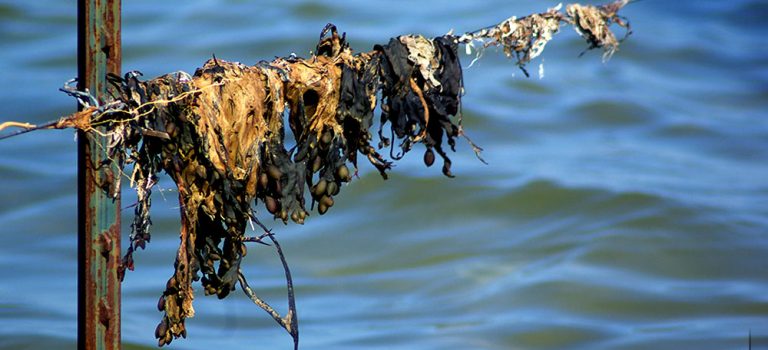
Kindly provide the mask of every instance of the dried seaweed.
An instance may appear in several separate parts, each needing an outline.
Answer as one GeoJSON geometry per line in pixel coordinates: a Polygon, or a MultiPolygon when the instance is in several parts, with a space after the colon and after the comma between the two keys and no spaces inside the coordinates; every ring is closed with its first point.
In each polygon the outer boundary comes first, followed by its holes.
{"type": "Polygon", "coordinates": [[[603,48],[604,52],[603,56],[604,60],[609,59],[618,48],[618,42],[609,27],[614,23],[627,29],[627,36],[631,33],[628,21],[624,17],[618,16],[618,11],[631,0],[619,0],[600,6],[573,4],[566,5],[566,14],[561,13],[562,4],[549,9],[545,12],[518,18],[513,16],[495,25],[462,35],[456,40],[467,45],[469,53],[476,42],[482,46],[478,53],[478,58],[482,53],[482,49],[492,46],[501,46],[508,57],[516,56],[516,63],[525,74],[530,76],[524,66],[530,61],[540,55],[547,44],[559,30],[561,23],[573,25],[575,30],[591,45],[586,49],[603,48]]]}
{"type": "MultiPolygon", "coordinates": [[[[294,347],[298,347],[298,321],[290,273],[283,251],[273,234],[257,218],[258,210],[264,210],[275,219],[303,224],[315,207],[319,215],[327,213],[341,189],[357,173],[359,154],[365,157],[385,179],[393,161],[401,158],[417,144],[425,146],[424,163],[430,167],[435,162],[435,151],[443,160],[442,173],[452,178],[451,162],[444,147],[455,150],[457,136],[465,136],[461,124],[461,98],[465,90],[457,45],[501,46],[507,56],[515,56],[520,68],[539,55],[563,22],[574,26],[593,48],[603,48],[606,59],[616,51],[619,42],[608,28],[613,22],[629,30],[628,22],[616,13],[629,1],[621,0],[600,7],[569,4],[565,15],[559,8],[521,18],[512,17],[494,26],[457,36],[450,34],[429,39],[420,35],[401,35],[367,53],[354,53],[332,23],[323,28],[314,55],[306,59],[293,55],[250,66],[212,58],[192,75],[180,71],[143,81],[139,72],[107,77],[113,88],[114,101],[101,105],[86,91],[76,91],[69,82],[62,90],[78,99],[84,110],[39,127],[21,123],[3,123],[0,127],[23,127],[28,131],[43,128],[74,128],[109,138],[106,161],[115,161],[122,170],[131,165],[131,174],[124,174],[138,194],[130,242],[122,261],[120,276],[134,268],[133,253],[151,240],[151,194],[161,171],[167,172],[178,188],[180,211],[180,241],[172,274],[157,305],[163,316],[154,333],[160,346],[186,335],[185,320],[194,316],[192,283],[200,280],[205,294],[225,298],[240,284],[243,291],[254,303],[266,311],[293,337],[294,347]],[[266,237],[275,247],[285,270],[289,307],[285,317],[256,295],[247,282],[241,266],[249,242],[267,244],[266,237]],[[373,147],[371,129],[377,102],[381,102],[378,147],[373,147]],[[245,236],[249,225],[258,225],[265,233],[256,237],[245,236]],[[294,142],[286,142],[286,128],[290,128],[294,142]],[[95,126],[106,126],[107,133],[98,132],[95,126]],[[378,152],[389,148],[389,159],[378,152]],[[284,125],[283,115],[288,112],[288,126],[284,125]],[[311,203],[307,206],[305,194],[308,190],[311,203]]],[[[118,195],[120,180],[108,185],[111,194],[118,195]]],[[[478,156],[481,149],[467,139],[478,156]]]]}
{"type": "Polygon", "coordinates": [[[572,19],[575,31],[585,38],[590,45],[587,50],[598,48],[604,48],[603,59],[606,60],[610,58],[618,48],[619,43],[614,34],[609,28],[612,23],[616,24],[627,29],[625,37],[631,34],[629,22],[624,17],[618,16],[617,12],[631,0],[619,0],[612,3],[600,6],[596,6],[573,4],[568,5],[566,9],[568,16],[572,19]]]}

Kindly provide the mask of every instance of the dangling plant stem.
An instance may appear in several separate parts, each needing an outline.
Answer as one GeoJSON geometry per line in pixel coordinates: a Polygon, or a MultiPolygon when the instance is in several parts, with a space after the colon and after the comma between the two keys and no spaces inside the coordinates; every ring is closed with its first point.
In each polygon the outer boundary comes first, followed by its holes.
{"type": "Polygon", "coordinates": [[[270,238],[274,245],[280,259],[285,272],[288,302],[288,311],[285,317],[281,317],[279,313],[272,308],[268,303],[259,298],[256,294],[250,287],[242,271],[238,269],[238,279],[244,293],[258,306],[272,316],[275,321],[289,333],[293,339],[294,343],[294,349],[298,349],[299,340],[298,319],[295,302],[295,298],[292,278],[288,264],[281,247],[275,237],[271,232],[267,232],[258,239],[259,241],[265,236],[270,238]]]}

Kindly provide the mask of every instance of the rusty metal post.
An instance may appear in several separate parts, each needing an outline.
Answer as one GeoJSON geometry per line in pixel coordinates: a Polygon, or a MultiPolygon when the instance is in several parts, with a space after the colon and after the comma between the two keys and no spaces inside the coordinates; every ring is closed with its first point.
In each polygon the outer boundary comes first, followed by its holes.
{"type": "MultiPolygon", "coordinates": [[[[120,282],[118,278],[118,269],[120,262],[120,208],[119,171],[113,162],[106,162],[107,139],[95,133],[78,131],[78,348],[88,350],[120,350],[120,282]]],[[[81,91],[87,88],[100,104],[108,100],[108,85],[105,78],[107,73],[120,74],[121,66],[121,0],[78,0],[78,87],[81,91]]]]}

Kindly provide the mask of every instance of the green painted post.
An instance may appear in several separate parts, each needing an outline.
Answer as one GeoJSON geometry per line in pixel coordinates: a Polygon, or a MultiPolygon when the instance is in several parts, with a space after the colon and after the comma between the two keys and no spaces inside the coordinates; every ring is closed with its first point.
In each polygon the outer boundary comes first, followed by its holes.
{"type": "MultiPolygon", "coordinates": [[[[105,162],[108,139],[96,132],[78,132],[78,348],[86,350],[120,350],[120,282],[117,275],[120,262],[120,194],[119,190],[120,170],[110,162],[105,162]]],[[[121,74],[120,0],[78,0],[78,87],[81,91],[86,89],[102,103],[108,101],[106,73],[121,74]]]]}

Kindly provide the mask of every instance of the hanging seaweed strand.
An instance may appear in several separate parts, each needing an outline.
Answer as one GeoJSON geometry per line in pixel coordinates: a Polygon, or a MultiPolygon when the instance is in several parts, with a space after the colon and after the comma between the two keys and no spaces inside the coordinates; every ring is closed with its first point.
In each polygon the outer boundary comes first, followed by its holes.
{"type": "MultiPolygon", "coordinates": [[[[114,98],[101,106],[87,92],[74,89],[71,82],[62,89],[83,104],[84,110],[40,126],[10,122],[0,126],[24,128],[11,136],[36,129],[74,128],[96,134],[95,126],[106,126],[109,142],[107,161],[117,162],[121,170],[132,164],[131,171],[123,174],[138,194],[129,245],[122,261],[120,276],[134,268],[133,253],[150,241],[151,193],[162,170],[169,175],[178,188],[180,211],[180,239],[173,272],[157,304],[163,316],[154,333],[160,347],[186,335],[185,320],[194,316],[192,282],[200,281],[205,294],[225,298],[239,285],[245,294],[290,334],[298,348],[298,321],[292,281],[285,255],[275,237],[256,217],[264,211],[279,221],[303,224],[313,210],[323,216],[334,204],[334,199],[357,172],[360,159],[367,160],[385,179],[392,163],[419,145],[424,147],[424,164],[429,167],[440,156],[444,175],[453,177],[447,149],[455,150],[457,136],[466,136],[461,125],[461,98],[464,92],[462,70],[457,47],[462,44],[480,54],[488,47],[499,46],[524,72],[526,63],[538,56],[562,25],[571,25],[589,44],[588,49],[603,48],[605,60],[617,50],[619,42],[609,28],[614,23],[629,30],[629,23],[617,13],[629,1],[623,0],[600,6],[572,4],[521,18],[511,17],[494,26],[461,35],[448,34],[430,39],[420,35],[400,35],[368,52],[355,53],[332,23],[323,29],[313,55],[308,58],[289,56],[250,66],[212,58],[192,75],[181,71],[142,81],[140,72],[108,77],[114,98]],[[288,309],[284,317],[257,295],[248,283],[241,264],[248,251],[247,242],[274,246],[284,267],[288,292],[288,309]],[[378,144],[374,146],[371,132],[376,106],[380,105],[378,144]],[[246,237],[246,228],[255,224],[265,233],[256,237],[246,237]],[[288,114],[288,125],[283,125],[284,113],[288,114]]],[[[118,190],[120,180],[104,185],[118,190]]],[[[468,141],[478,156],[481,148],[468,141]]]]}

